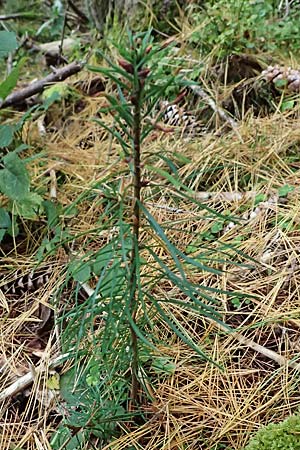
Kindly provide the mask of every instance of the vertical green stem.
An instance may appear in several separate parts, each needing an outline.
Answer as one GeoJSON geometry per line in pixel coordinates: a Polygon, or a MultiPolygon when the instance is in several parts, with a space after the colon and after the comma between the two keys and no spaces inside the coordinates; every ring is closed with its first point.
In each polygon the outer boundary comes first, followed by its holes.
{"type": "MultiPolygon", "coordinates": [[[[141,129],[141,106],[142,86],[139,79],[137,79],[135,89],[133,95],[134,110],[133,117],[133,167],[134,165],[133,184],[134,191],[133,200],[133,221],[132,230],[133,232],[131,258],[131,270],[130,279],[131,293],[130,308],[133,320],[135,323],[138,304],[138,276],[139,264],[136,263],[139,256],[140,207],[139,204],[141,196],[141,169],[140,165],[141,159],[140,145],[141,129]]],[[[132,326],[131,327],[132,351],[133,352],[132,363],[132,388],[131,397],[133,406],[137,404],[138,389],[139,385],[138,380],[138,341],[137,336],[132,326]]]]}

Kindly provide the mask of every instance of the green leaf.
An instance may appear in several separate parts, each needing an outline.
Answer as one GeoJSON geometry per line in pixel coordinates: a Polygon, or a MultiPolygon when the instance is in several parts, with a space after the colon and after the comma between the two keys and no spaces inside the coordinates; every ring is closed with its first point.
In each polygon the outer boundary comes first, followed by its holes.
{"type": "Polygon", "coordinates": [[[212,232],[210,233],[217,234],[223,230],[224,226],[224,222],[222,222],[218,221],[220,222],[216,222],[211,226],[210,230],[212,232]]]}
{"type": "Polygon", "coordinates": [[[180,153],[176,152],[173,153],[173,154],[179,162],[186,164],[190,164],[192,161],[191,159],[180,153]]]}
{"type": "Polygon", "coordinates": [[[295,189],[295,187],[291,185],[287,184],[283,186],[278,189],[278,193],[279,197],[284,197],[289,193],[294,191],[295,189]]]}
{"type": "Polygon", "coordinates": [[[45,200],[44,202],[43,200],[43,206],[46,213],[47,218],[48,226],[50,229],[56,226],[59,222],[59,216],[62,214],[63,210],[62,205],[49,200],[45,200]]]}
{"type": "Polygon", "coordinates": [[[6,229],[10,227],[11,227],[11,221],[9,213],[3,208],[0,208],[0,229],[6,229]]]}
{"type": "Polygon", "coordinates": [[[58,373],[56,372],[48,378],[46,384],[47,388],[51,390],[59,390],[60,386],[60,377],[58,373]]]}
{"type": "Polygon", "coordinates": [[[165,243],[167,248],[170,253],[175,264],[183,280],[186,278],[183,269],[181,262],[179,260],[178,256],[177,256],[179,251],[168,239],[162,228],[156,221],[154,218],[146,208],[141,204],[140,203],[140,207],[143,212],[147,218],[150,226],[157,234],[161,240],[165,243]]]}
{"type": "Polygon", "coordinates": [[[126,90],[128,87],[123,81],[114,74],[116,73],[129,80],[130,81],[132,81],[132,76],[128,74],[128,73],[121,69],[116,66],[112,66],[114,67],[113,69],[107,68],[98,67],[87,65],[87,69],[91,71],[104,74],[106,76],[112,80],[119,86],[126,90]]]}
{"type": "Polygon", "coordinates": [[[167,179],[171,184],[177,188],[177,189],[181,187],[182,185],[181,181],[177,179],[173,176],[163,169],[149,165],[147,165],[146,168],[151,171],[153,171],[158,174],[167,179]]]}
{"type": "Polygon", "coordinates": [[[48,100],[52,98],[53,95],[57,99],[66,98],[70,93],[71,92],[70,88],[67,83],[65,83],[59,82],[61,83],[56,83],[52,85],[46,89],[45,90],[42,95],[43,100],[48,100]]]}
{"type": "MultiPolygon", "coordinates": [[[[18,154],[19,153],[29,148],[29,145],[23,144],[20,145],[14,149],[14,153],[18,154]]],[[[44,156],[43,152],[38,154],[34,154],[34,155],[25,159],[26,163],[37,158],[37,156],[44,156]]]]}
{"type": "Polygon", "coordinates": [[[1,242],[7,231],[11,230],[12,222],[11,224],[11,219],[9,214],[4,208],[0,208],[0,242],[1,242]]]}
{"type": "Polygon", "coordinates": [[[10,125],[0,125],[0,148],[3,148],[9,146],[11,143],[12,142],[15,129],[15,127],[10,125]]]}
{"type": "Polygon", "coordinates": [[[187,254],[196,252],[197,250],[198,252],[199,247],[195,245],[191,244],[187,246],[186,250],[187,254]]]}
{"type": "Polygon", "coordinates": [[[4,31],[0,31],[0,40],[1,44],[0,51],[0,58],[4,58],[7,54],[13,51],[17,48],[17,45],[16,36],[14,32],[4,31]]]}
{"type": "Polygon", "coordinates": [[[293,109],[294,105],[295,107],[295,102],[294,100],[290,100],[288,101],[284,101],[281,106],[280,108],[281,112],[282,112],[293,109]]]}
{"type": "Polygon", "coordinates": [[[52,104],[57,101],[60,100],[60,96],[58,92],[53,92],[51,96],[47,97],[44,101],[42,106],[40,107],[45,111],[47,111],[52,104]]]}
{"type": "Polygon", "coordinates": [[[276,87],[284,87],[288,84],[288,80],[286,79],[278,79],[280,80],[276,80],[274,83],[276,87]]]}
{"type": "Polygon", "coordinates": [[[265,201],[266,201],[267,197],[265,194],[261,193],[257,194],[255,197],[254,203],[255,207],[258,203],[265,201]]]}
{"type": "Polygon", "coordinates": [[[157,348],[148,340],[146,336],[144,336],[142,332],[135,322],[132,318],[132,312],[128,309],[130,308],[126,307],[125,310],[128,320],[129,323],[131,327],[134,331],[137,336],[141,342],[143,342],[146,346],[147,347],[151,348],[155,351],[157,351],[157,348]]]}
{"type": "Polygon", "coordinates": [[[65,426],[60,426],[56,431],[54,435],[51,440],[51,448],[54,450],[58,450],[62,449],[67,450],[82,450],[83,446],[86,439],[85,436],[85,431],[79,430],[73,436],[74,432],[69,428],[65,426]]]}
{"type": "Polygon", "coordinates": [[[16,85],[19,77],[19,73],[22,62],[18,62],[20,63],[14,68],[13,69],[7,77],[0,85],[0,101],[2,101],[9,95],[16,85]]]}
{"type": "Polygon", "coordinates": [[[176,369],[176,365],[170,358],[166,357],[155,357],[154,359],[153,357],[152,367],[156,373],[161,374],[168,375],[172,375],[174,374],[176,369]]]}
{"type": "Polygon", "coordinates": [[[100,276],[102,272],[106,269],[113,257],[114,253],[113,254],[113,249],[111,244],[109,244],[105,246],[97,253],[95,261],[93,264],[93,271],[95,275],[100,276]]]}
{"type": "Polygon", "coordinates": [[[14,201],[14,206],[18,214],[22,217],[26,219],[35,219],[41,211],[40,211],[42,206],[43,200],[43,198],[39,195],[37,193],[33,193],[29,192],[26,196],[14,201]]]}
{"type": "Polygon", "coordinates": [[[91,275],[91,268],[89,264],[81,261],[76,260],[72,260],[69,266],[69,269],[72,275],[74,280],[83,283],[89,280],[89,279],[91,275]]]}
{"type": "Polygon", "coordinates": [[[130,111],[130,106],[127,102],[126,104],[125,98],[123,103],[119,103],[114,97],[108,94],[107,93],[106,97],[112,106],[113,110],[117,111],[120,117],[131,127],[133,126],[133,117],[130,111]]]}
{"type": "Polygon", "coordinates": [[[11,199],[14,200],[20,200],[24,198],[28,195],[29,191],[29,184],[30,186],[29,176],[24,163],[14,152],[11,152],[2,159],[5,169],[0,170],[0,191],[11,199]]]}

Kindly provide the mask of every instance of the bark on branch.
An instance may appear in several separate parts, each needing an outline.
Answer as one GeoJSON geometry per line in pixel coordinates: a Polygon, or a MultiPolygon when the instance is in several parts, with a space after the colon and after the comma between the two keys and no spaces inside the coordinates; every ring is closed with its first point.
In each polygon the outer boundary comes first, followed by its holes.
{"type": "Polygon", "coordinates": [[[13,106],[18,104],[25,100],[25,99],[43,91],[49,84],[65,80],[67,78],[79,72],[83,68],[84,64],[80,62],[74,62],[59,69],[54,69],[52,73],[48,75],[44,78],[36,81],[24,88],[8,95],[4,101],[0,102],[0,109],[13,106]]]}

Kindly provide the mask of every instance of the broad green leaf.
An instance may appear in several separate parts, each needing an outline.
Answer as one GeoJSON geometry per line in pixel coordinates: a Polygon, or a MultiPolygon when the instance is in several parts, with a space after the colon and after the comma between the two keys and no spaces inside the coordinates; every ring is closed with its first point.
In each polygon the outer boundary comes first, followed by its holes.
{"type": "Polygon", "coordinates": [[[223,230],[224,226],[224,222],[216,221],[211,227],[210,229],[211,233],[216,234],[217,234],[221,231],[223,230]]]}
{"type": "Polygon", "coordinates": [[[54,94],[56,97],[56,99],[66,98],[70,93],[70,88],[67,83],[59,82],[61,83],[56,83],[45,89],[42,95],[43,100],[49,100],[54,94]]]}
{"type": "Polygon", "coordinates": [[[11,227],[11,221],[9,213],[3,208],[0,208],[0,229],[6,229],[10,227],[11,227]]]}
{"type": "Polygon", "coordinates": [[[5,124],[7,125],[0,125],[0,148],[3,148],[9,146],[11,143],[12,142],[15,129],[15,127],[11,125],[5,124]]]}
{"type": "Polygon", "coordinates": [[[287,101],[289,100],[283,102],[280,108],[281,112],[282,112],[293,109],[294,105],[295,107],[295,102],[296,101],[292,100],[287,101]]]}
{"type": "Polygon", "coordinates": [[[44,202],[43,200],[43,206],[46,213],[48,226],[50,229],[56,226],[59,222],[59,217],[61,213],[62,215],[63,210],[62,205],[56,203],[49,200],[45,200],[44,202]]]}
{"type": "Polygon", "coordinates": [[[0,85],[0,101],[2,101],[9,95],[16,85],[19,77],[19,73],[20,69],[22,63],[20,62],[10,73],[6,78],[0,85]]]}
{"type": "Polygon", "coordinates": [[[62,450],[60,449],[69,450],[81,450],[86,440],[85,436],[86,432],[79,429],[75,435],[71,428],[69,428],[66,426],[60,426],[56,431],[54,435],[51,440],[51,448],[54,450],[62,450]]]}
{"type": "Polygon", "coordinates": [[[42,206],[43,200],[41,196],[36,193],[29,192],[26,196],[14,201],[14,205],[17,212],[21,217],[28,219],[33,219],[37,218],[37,217],[40,212],[42,206]]]}
{"type": "Polygon", "coordinates": [[[189,253],[194,253],[199,250],[199,246],[193,245],[195,244],[191,244],[187,246],[186,251],[189,255],[189,253]]]}
{"type": "Polygon", "coordinates": [[[284,197],[289,193],[294,191],[295,190],[295,186],[294,186],[287,184],[283,186],[278,189],[278,194],[280,197],[284,197]]]}
{"type": "Polygon", "coordinates": [[[176,365],[170,358],[166,357],[156,357],[154,358],[151,366],[156,373],[161,374],[168,375],[172,375],[174,374],[176,369],[176,365]]]}
{"type": "Polygon", "coordinates": [[[13,215],[11,219],[11,226],[7,229],[7,233],[11,236],[18,236],[20,230],[19,229],[18,222],[17,224],[17,219],[15,215],[13,215]]]}
{"type": "Polygon", "coordinates": [[[77,281],[81,283],[87,282],[89,279],[91,275],[91,268],[89,264],[81,261],[74,260],[69,264],[69,269],[75,281],[77,281]]]}
{"type": "Polygon", "coordinates": [[[60,386],[60,375],[57,373],[55,373],[47,379],[46,385],[48,389],[55,390],[59,390],[60,386]]]}
{"type": "Polygon", "coordinates": [[[0,243],[7,232],[11,230],[12,224],[11,219],[9,214],[4,208],[0,208],[0,243]]]}
{"type": "Polygon", "coordinates": [[[11,152],[2,159],[2,161],[5,167],[4,169],[0,170],[0,191],[11,199],[14,200],[20,200],[24,198],[28,195],[29,191],[29,176],[24,163],[15,153],[11,152]]]}
{"type": "Polygon", "coordinates": [[[121,295],[123,292],[126,285],[126,274],[124,269],[120,267],[120,261],[116,260],[112,266],[107,268],[103,269],[99,281],[99,291],[103,297],[108,297],[113,298],[117,295],[121,295]]]}
{"type": "MultiPolygon", "coordinates": [[[[29,145],[25,144],[21,144],[16,148],[14,149],[14,153],[18,154],[19,153],[29,148],[29,145]]],[[[42,153],[38,153],[40,154],[35,154],[32,156],[25,159],[24,158],[24,162],[28,163],[29,162],[36,159],[38,157],[46,155],[42,153]]]]}
{"type": "Polygon", "coordinates": [[[286,79],[277,79],[279,80],[275,80],[275,83],[274,81],[275,86],[279,88],[284,87],[288,84],[288,80],[286,79]]]}
{"type": "Polygon", "coordinates": [[[58,92],[53,92],[51,96],[47,97],[44,101],[42,106],[40,107],[45,111],[47,111],[52,104],[60,99],[60,96],[58,92]]]}
{"type": "Polygon", "coordinates": [[[114,254],[113,253],[112,243],[109,243],[100,250],[97,254],[94,262],[92,266],[95,275],[100,276],[101,274],[106,268],[112,259],[114,254]]]}
{"type": "Polygon", "coordinates": [[[17,48],[17,43],[16,36],[14,32],[4,31],[0,31],[0,40],[1,44],[0,49],[0,58],[4,58],[7,54],[13,51],[17,48]]]}
{"type": "Polygon", "coordinates": [[[265,201],[266,201],[267,197],[265,194],[261,193],[257,194],[255,197],[254,203],[255,207],[258,203],[265,201]]]}

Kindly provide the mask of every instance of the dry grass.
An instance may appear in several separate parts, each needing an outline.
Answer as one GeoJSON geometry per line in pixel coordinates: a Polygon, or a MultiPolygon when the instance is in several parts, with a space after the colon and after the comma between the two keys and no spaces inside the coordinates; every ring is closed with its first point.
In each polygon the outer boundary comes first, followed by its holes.
{"type": "MultiPolygon", "coordinates": [[[[280,237],[270,260],[264,265],[256,264],[252,270],[224,263],[222,276],[192,271],[189,275],[193,281],[206,286],[256,295],[236,309],[226,295],[222,296],[223,321],[237,329],[245,337],[289,360],[297,359],[300,345],[298,337],[300,305],[299,282],[299,162],[298,153],[300,134],[298,121],[288,115],[276,113],[270,118],[258,118],[248,115],[240,126],[241,139],[232,131],[218,136],[211,134],[195,139],[177,139],[172,136],[157,136],[146,141],[144,153],[151,162],[159,166],[164,163],[154,156],[161,152],[171,157],[178,152],[189,158],[191,163],[181,165],[180,175],[197,197],[200,191],[221,192],[249,191],[271,195],[286,183],[296,187],[289,195],[287,204],[277,202],[253,219],[239,224],[220,237],[221,242],[229,244],[239,241],[239,249],[258,261],[279,230],[280,237]],[[281,225],[288,220],[294,227],[286,231],[281,225]]],[[[138,449],[220,449],[221,443],[234,450],[242,449],[252,432],[263,424],[280,420],[299,409],[300,401],[297,370],[286,365],[280,366],[270,358],[241,343],[235,334],[226,334],[210,323],[187,310],[180,312],[168,305],[168,314],[173,315],[187,328],[197,342],[222,368],[203,361],[161,325],[156,330],[158,338],[168,343],[158,350],[176,362],[176,371],[172,376],[155,379],[153,387],[154,403],[147,406],[152,415],[151,419],[141,427],[128,431],[104,448],[119,450],[131,447],[138,449]]],[[[90,191],[96,180],[106,182],[107,177],[115,179],[121,197],[130,182],[126,173],[126,165],[119,157],[119,146],[89,120],[103,103],[102,97],[89,102],[80,114],[69,114],[68,120],[44,139],[34,133],[34,123],[28,132],[33,154],[40,145],[47,151],[45,158],[34,162],[30,168],[33,186],[49,190],[49,170],[55,170],[58,181],[57,198],[64,206],[70,205],[80,195],[90,191]],[[83,150],[78,145],[88,134],[95,144],[83,150]]],[[[38,364],[54,357],[59,350],[58,330],[51,330],[41,342],[36,340],[36,327],[41,321],[38,311],[40,305],[53,306],[53,294],[64,280],[67,255],[61,250],[46,263],[50,269],[48,282],[31,294],[1,295],[0,349],[1,353],[1,390],[38,364]]],[[[33,386],[12,399],[7,399],[1,406],[1,448],[48,449],[51,433],[57,426],[56,420],[58,396],[50,399],[47,370],[35,378],[33,386]]],[[[150,211],[159,223],[172,225],[167,235],[183,249],[195,244],[200,236],[210,228],[212,222],[205,219],[192,202],[175,199],[174,188],[156,174],[148,187],[144,189],[144,199],[150,211]]],[[[27,226],[14,244],[3,250],[1,264],[8,278],[17,268],[29,273],[35,263],[33,256],[44,234],[43,223],[27,226]]],[[[98,198],[94,196],[91,200],[85,199],[77,205],[77,214],[67,220],[72,233],[77,236],[76,249],[97,248],[110,238],[104,234],[99,235],[97,220],[100,214],[98,198]]],[[[244,211],[251,211],[254,202],[246,198],[232,201],[210,199],[205,203],[221,212],[228,210],[238,218],[244,211]]],[[[163,283],[155,288],[153,294],[164,299],[181,295],[163,283]]],[[[56,304],[57,314],[68,302],[66,293],[56,304]]],[[[156,236],[152,236],[153,241],[159,242],[156,236]]]]}

